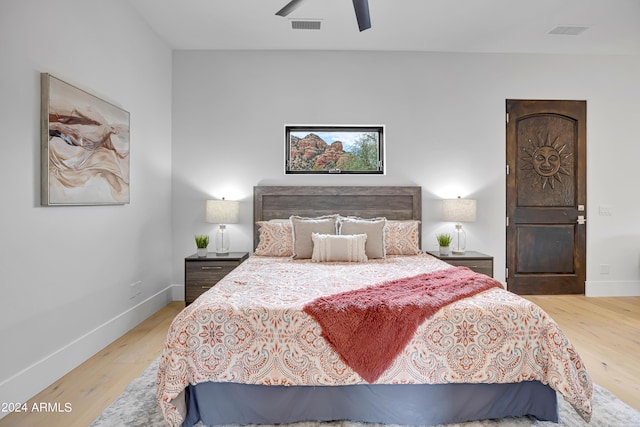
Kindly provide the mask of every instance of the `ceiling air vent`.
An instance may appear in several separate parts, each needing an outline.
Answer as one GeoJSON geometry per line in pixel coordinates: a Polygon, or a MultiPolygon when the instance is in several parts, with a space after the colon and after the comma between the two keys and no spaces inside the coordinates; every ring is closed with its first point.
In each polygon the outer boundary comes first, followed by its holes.
{"type": "Polygon", "coordinates": [[[557,26],[549,32],[549,34],[562,35],[573,35],[573,36],[581,34],[583,32],[588,29],[588,27],[580,26],[557,26]]]}
{"type": "Polygon", "coordinates": [[[291,21],[291,25],[293,30],[321,30],[321,26],[322,20],[302,20],[296,19],[291,21]]]}

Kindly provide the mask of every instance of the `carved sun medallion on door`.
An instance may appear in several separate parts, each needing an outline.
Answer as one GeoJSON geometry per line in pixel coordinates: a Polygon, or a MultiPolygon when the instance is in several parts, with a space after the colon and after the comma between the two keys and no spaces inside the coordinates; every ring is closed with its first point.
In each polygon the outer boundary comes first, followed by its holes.
{"type": "Polygon", "coordinates": [[[520,168],[523,170],[532,170],[537,176],[532,173],[531,175],[533,179],[531,186],[534,187],[541,184],[543,189],[548,186],[553,190],[556,183],[563,184],[563,177],[568,179],[572,175],[569,169],[571,166],[569,159],[573,153],[567,151],[567,144],[559,146],[558,142],[560,136],[555,137],[551,143],[549,134],[547,134],[546,140],[542,140],[542,137],[538,137],[538,141],[545,141],[536,143],[532,139],[528,139],[529,147],[523,147],[524,154],[521,158],[521,164],[520,168]]]}

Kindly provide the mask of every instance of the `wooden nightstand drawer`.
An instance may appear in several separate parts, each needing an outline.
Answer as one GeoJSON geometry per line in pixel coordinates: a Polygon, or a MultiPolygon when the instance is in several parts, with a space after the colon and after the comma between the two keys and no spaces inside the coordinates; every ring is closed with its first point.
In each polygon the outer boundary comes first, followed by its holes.
{"type": "Polygon", "coordinates": [[[484,274],[493,277],[493,262],[485,260],[447,260],[446,262],[452,265],[456,266],[460,266],[467,267],[476,272],[484,274]]]}
{"type": "Polygon", "coordinates": [[[247,252],[234,252],[227,255],[217,255],[214,253],[210,253],[205,257],[199,257],[193,254],[185,259],[185,305],[190,304],[203,293],[215,286],[218,282],[250,256],[247,252]]]}
{"type": "Polygon", "coordinates": [[[215,284],[209,285],[204,284],[198,285],[194,284],[190,284],[185,287],[185,306],[190,304],[202,294],[215,286],[215,284]]]}
{"type": "Polygon", "coordinates": [[[438,251],[428,251],[428,253],[452,265],[467,267],[476,272],[493,277],[493,257],[485,254],[473,251],[468,251],[464,254],[460,255],[453,254],[447,255],[440,255],[438,251]]]}
{"type": "Polygon", "coordinates": [[[200,282],[207,282],[205,283],[213,282],[214,284],[221,279],[238,266],[241,262],[237,262],[226,261],[222,262],[210,261],[205,261],[201,262],[186,262],[185,271],[189,281],[200,282]]]}

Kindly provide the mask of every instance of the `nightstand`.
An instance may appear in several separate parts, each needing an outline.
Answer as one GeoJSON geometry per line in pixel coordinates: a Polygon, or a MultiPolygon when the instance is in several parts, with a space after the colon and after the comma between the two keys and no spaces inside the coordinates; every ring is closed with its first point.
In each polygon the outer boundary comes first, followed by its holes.
{"type": "Polygon", "coordinates": [[[454,266],[460,266],[467,267],[476,272],[484,274],[493,277],[493,256],[473,251],[466,251],[465,254],[457,255],[459,254],[440,255],[438,251],[428,251],[428,253],[454,266]]]}
{"type": "Polygon", "coordinates": [[[185,258],[185,305],[188,305],[203,293],[210,289],[220,280],[249,257],[249,252],[230,252],[225,255],[219,255],[214,252],[209,252],[206,257],[199,257],[195,254],[185,258]]]}

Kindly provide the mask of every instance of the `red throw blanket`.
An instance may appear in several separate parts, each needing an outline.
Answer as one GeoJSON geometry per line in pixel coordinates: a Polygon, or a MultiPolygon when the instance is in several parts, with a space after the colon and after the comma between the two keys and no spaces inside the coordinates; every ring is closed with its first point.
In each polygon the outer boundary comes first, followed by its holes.
{"type": "Polygon", "coordinates": [[[503,287],[499,282],[485,275],[476,273],[465,267],[453,268],[390,281],[382,284],[319,298],[304,306],[303,310],[314,318],[321,326],[323,336],[348,365],[369,383],[373,383],[392,363],[412,337],[419,325],[446,305],[494,287],[503,287]]]}

